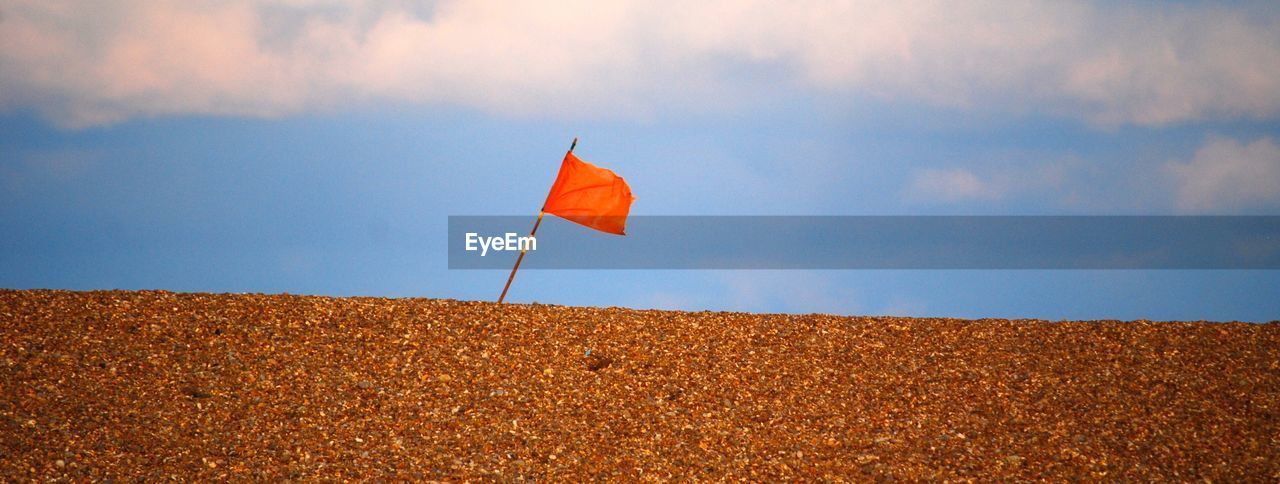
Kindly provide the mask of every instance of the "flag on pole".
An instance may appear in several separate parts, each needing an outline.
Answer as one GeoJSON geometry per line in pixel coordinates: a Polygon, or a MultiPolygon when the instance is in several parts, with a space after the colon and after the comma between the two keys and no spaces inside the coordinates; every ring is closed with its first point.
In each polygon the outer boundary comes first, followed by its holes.
{"type": "Polygon", "coordinates": [[[543,211],[585,226],[608,233],[624,235],[626,217],[635,198],[625,180],[608,169],[601,168],[581,160],[570,150],[565,156],[556,179],[552,186],[544,205],[543,211]]]}
{"type": "MultiPolygon", "coordinates": [[[[625,235],[625,222],[631,204],[635,199],[625,181],[613,172],[582,161],[572,153],[578,141],[575,137],[561,165],[556,179],[530,233],[530,238],[535,235],[545,213],[550,213],[590,228],[619,235],[625,235]]],[[[497,302],[502,304],[527,250],[522,249],[515,262],[497,302]]]]}

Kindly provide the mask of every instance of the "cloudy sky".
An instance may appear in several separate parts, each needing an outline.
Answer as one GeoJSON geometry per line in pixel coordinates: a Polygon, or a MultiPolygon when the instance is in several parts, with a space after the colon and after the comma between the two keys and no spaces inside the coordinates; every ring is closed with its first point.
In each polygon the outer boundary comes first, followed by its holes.
{"type": "MultiPolygon", "coordinates": [[[[579,155],[623,174],[638,198],[633,214],[909,215],[918,214],[1278,214],[1280,201],[1280,9],[1271,2],[786,2],[741,0],[717,2],[248,1],[0,1],[0,287],[115,288],[493,299],[506,273],[446,270],[445,229],[448,215],[535,214],[570,139],[580,136],[579,155]]],[[[982,317],[1280,320],[1280,277],[1273,271],[530,271],[517,278],[512,300],[664,308],[982,317]]]]}

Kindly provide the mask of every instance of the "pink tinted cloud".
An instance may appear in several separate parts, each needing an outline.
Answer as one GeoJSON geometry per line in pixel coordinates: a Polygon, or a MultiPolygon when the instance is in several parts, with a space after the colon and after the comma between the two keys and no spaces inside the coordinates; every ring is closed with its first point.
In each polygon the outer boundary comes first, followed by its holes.
{"type": "Polygon", "coordinates": [[[1269,7],[1123,5],[1077,2],[799,2],[739,1],[663,3],[638,1],[500,2],[450,0],[424,5],[397,2],[261,1],[226,2],[121,0],[96,2],[5,0],[0,5],[0,106],[32,108],[67,127],[103,124],[139,116],[195,114],[273,116],[373,102],[464,106],[508,116],[642,118],[658,113],[747,107],[772,97],[775,89],[798,89],[822,96],[857,98],[867,96],[967,109],[1047,113],[1076,117],[1091,123],[1157,125],[1203,119],[1273,118],[1280,109],[1280,13],[1269,7]]]}

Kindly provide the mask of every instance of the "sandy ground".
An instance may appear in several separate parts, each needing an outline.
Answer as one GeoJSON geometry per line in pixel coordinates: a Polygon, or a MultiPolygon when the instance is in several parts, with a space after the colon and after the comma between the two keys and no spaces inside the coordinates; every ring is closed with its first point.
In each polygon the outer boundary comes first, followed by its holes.
{"type": "Polygon", "coordinates": [[[828,479],[833,480],[1018,479],[1275,481],[1280,478],[1280,324],[965,320],[695,313],[431,300],[248,295],[0,290],[0,480],[324,479],[509,480],[828,479]]]}

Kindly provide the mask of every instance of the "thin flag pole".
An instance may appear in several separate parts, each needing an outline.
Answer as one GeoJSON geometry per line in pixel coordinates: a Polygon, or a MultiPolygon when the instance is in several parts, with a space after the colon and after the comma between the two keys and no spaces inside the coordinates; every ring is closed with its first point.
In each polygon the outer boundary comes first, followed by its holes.
{"type": "MultiPolygon", "coordinates": [[[[517,258],[504,287],[498,300],[498,304],[502,304],[519,267],[527,251],[522,245],[521,251],[517,258]]],[[[534,237],[544,215],[545,203],[544,201],[544,207],[540,210],[534,225],[528,237],[534,237]]],[[[579,138],[575,137],[572,142],[568,152],[572,152],[579,138]]]]}

